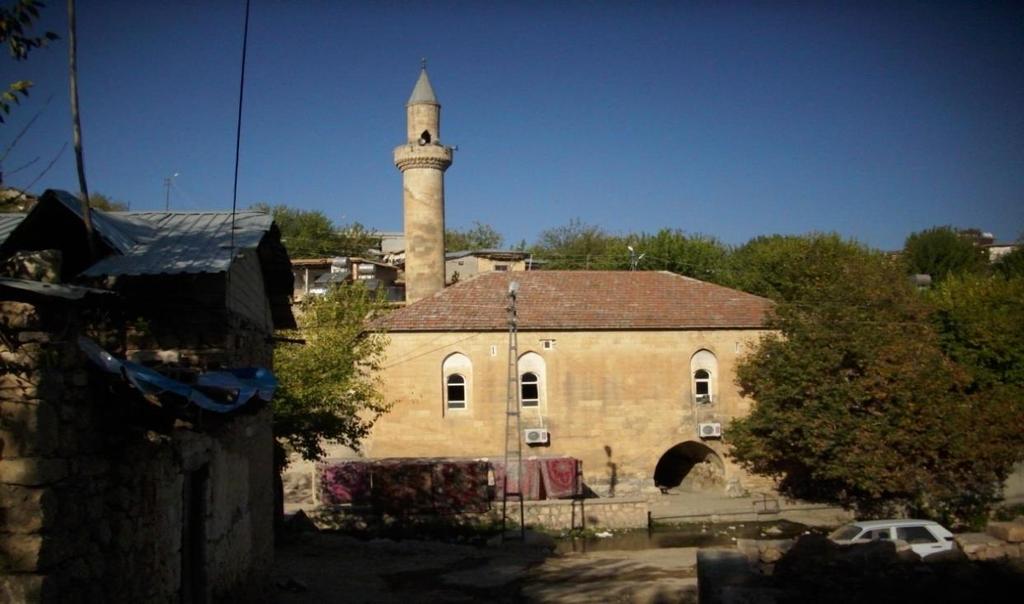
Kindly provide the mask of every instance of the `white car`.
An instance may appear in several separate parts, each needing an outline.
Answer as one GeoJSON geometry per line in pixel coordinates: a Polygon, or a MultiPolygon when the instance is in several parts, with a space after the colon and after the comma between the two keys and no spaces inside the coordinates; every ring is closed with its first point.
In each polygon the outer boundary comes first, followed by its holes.
{"type": "Polygon", "coordinates": [[[829,535],[829,539],[838,544],[853,544],[881,540],[900,540],[909,544],[911,550],[918,554],[922,559],[930,555],[954,549],[954,537],[951,532],[936,522],[926,520],[904,519],[865,521],[856,522],[840,527],[829,535]]]}

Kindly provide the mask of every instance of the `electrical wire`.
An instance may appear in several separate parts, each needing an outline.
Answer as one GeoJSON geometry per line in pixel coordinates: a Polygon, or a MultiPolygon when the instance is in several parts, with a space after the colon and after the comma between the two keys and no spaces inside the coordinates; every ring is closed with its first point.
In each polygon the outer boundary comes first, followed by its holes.
{"type": "MultiPolygon", "coordinates": [[[[472,339],[488,334],[493,332],[477,332],[461,339],[446,343],[418,354],[414,354],[410,356],[406,356],[386,365],[382,366],[381,369],[388,369],[437,351],[447,347],[462,343],[472,339]]],[[[429,345],[445,336],[439,336],[425,345],[429,345]]]]}

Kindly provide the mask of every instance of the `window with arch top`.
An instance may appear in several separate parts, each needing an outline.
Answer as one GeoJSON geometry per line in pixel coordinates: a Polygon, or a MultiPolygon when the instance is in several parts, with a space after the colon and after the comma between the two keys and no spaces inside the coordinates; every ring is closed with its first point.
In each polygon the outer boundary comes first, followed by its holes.
{"type": "Polygon", "coordinates": [[[527,352],[520,356],[518,363],[520,382],[520,403],[523,408],[540,408],[546,404],[546,367],[544,358],[535,352],[527,352]]]}
{"type": "Polygon", "coordinates": [[[444,411],[462,411],[468,409],[471,403],[472,387],[472,363],[466,355],[459,353],[453,353],[444,359],[442,369],[443,405],[444,411]]]}
{"type": "Polygon", "coordinates": [[[710,387],[711,377],[709,371],[702,369],[698,369],[694,374],[694,391],[697,397],[707,397],[711,394],[710,387]]]}
{"type": "Polygon", "coordinates": [[[452,374],[447,377],[446,390],[447,405],[449,409],[461,409],[466,407],[467,398],[466,397],[466,381],[464,377],[458,374],[452,374]]]}
{"type": "Polygon", "coordinates": [[[540,395],[539,394],[539,381],[537,375],[532,372],[526,372],[521,375],[520,383],[521,393],[521,403],[523,407],[534,407],[539,406],[540,395]]]}
{"type": "Polygon", "coordinates": [[[700,350],[691,357],[690,367],[691,383],[691,391],[694,402],[698,405],[709,405],[715,402],[717,398],[717,386],[716,382],[717,368],[717,358],[710,350],[700,350]]]}

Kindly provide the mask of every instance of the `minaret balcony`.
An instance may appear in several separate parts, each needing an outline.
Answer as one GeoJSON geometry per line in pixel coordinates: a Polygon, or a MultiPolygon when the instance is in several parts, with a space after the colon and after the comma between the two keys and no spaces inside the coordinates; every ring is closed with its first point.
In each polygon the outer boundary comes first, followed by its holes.
{"type": "Polygon", "coordinates": [[[394,163],[401,172],[411,168],[430,168],[445,171],[453,162],[453,148],[433,143],[422,145],[414,143],[410,143],[394,148],[394,163]]]}

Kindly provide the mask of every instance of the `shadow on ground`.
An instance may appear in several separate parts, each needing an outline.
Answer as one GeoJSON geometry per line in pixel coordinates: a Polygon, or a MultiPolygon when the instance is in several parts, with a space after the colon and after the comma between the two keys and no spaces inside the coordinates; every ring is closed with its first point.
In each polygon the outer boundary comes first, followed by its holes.
{"type": "Polygon", "coordinates": [[[598,602],[696,602],[695,550],[652,550],[648,552],[605,552],[589,555],[578,554],[556,555],[550,537],[529,533],[526,542],[493,540],[487,545],[472,545],[431,541],[379,539],[363,540],[335,533],[315,532],[292,536],[278,547],[274,579],[279,603],[318,602],[548,602],[571,603],[598,602]]]}
{"type": "Polygon", "coordinates": [[[924,561],[911,551],[897,551],[895,543],[882,541],[848,546],[834,544],[822,535],[808,535],[801,538],[777,563],[770,565],[753,564],[738,550],[722,548],[701,550],[699,556],[700,602],[704,604],[735,602],[757,602],[782,604],[808,602],[826,602],[830,604],[898,602],[918,602],[941,603],[1016,601],[1024,588],[1024,563],[1019,559],[995,561],[970,561],[957,551],[936,555],[924,561]]]}

